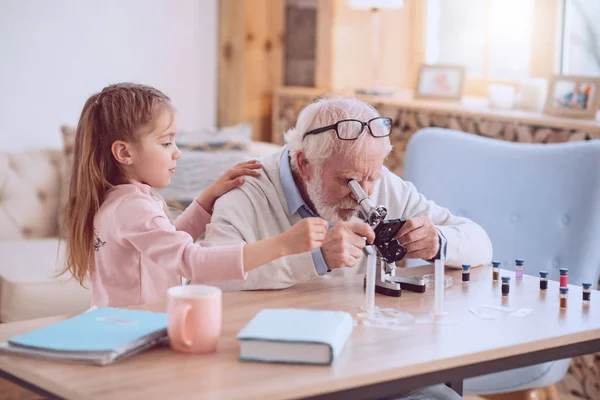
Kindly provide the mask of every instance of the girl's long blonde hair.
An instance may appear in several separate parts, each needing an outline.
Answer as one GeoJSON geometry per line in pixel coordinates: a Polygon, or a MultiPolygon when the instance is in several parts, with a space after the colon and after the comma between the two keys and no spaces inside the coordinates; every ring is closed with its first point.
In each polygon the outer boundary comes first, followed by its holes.
{"type": "Polygon", "coordinates": [[[163,107],[172,110],[170,99],[160,91],[151,87],[132,83],[122,83],[107,86],[99,93],[93,95],[85,102],[76,131],[74,162],[70,184],[68,201],[65,212],[65,225],[67,232],[67,263],[61,275],[69,271],[81,286],[94,268],[94,218],[107,193],[113,186],[127,182],[127,178],[119,163],[113,157],[111,146],[117,139],[132,143],[137,141],[141,129],[153,122],[163,107]]]}

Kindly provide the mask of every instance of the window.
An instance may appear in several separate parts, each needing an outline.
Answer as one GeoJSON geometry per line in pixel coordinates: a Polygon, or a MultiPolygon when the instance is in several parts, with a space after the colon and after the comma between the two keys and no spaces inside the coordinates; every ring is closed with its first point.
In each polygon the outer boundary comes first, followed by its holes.
{"type": "Polygon", "coordinates": [[[487,24],[489,31],[488,54],[488,77],[497,80],[517,80],[529,77],[530,73],[530,62],[533,19],[533,0],[493,0],[489,9],[487,24]]]}
{"type": "Polygon", "coordinates": [[[426,55],[426,63],[434,64],[465,65],[468,76],[479,77],[484,75],[485,31],[485,5],[483,1],[477,0],[455,0],[451,1],[437,0],[429,0],[427,6],[426,55]]]}
{"type": "MultiPolygon", "coordinates": [[[[540,19],[546,18],[547,14],[537,12],[536,7],[551,7],[552,1],[544,3],[537,0],[427,0],[425,44],[425,62],[435,64],[465,65],[467,72],[466,94],[486,95],[488,83],[499,82],[517,85],[520,80],[534,75],[533,71],[540,61],[538,57],[544,57],[553,68],[552,54],[539,55],[535,53],[537,47],[533,40],[536,36],[535,28],[540,26],[540,19]]],[[[551,35],[546,35],[544,41],[555,40],[551,35]]]]}
{"type": "Polygon", "coordinates": [[[561,72],[562,74],[596,76],[600,76],[600,23],[600,2],[587,0],[564,0],[563,26],[561,72]]]}

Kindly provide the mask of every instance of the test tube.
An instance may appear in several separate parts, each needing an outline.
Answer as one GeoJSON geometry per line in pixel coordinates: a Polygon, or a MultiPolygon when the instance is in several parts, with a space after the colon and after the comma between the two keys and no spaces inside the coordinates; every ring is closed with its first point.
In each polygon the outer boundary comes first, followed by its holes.
{"type": "Polygon", "coordinates": [[[469,264],[463,264],[462,267],[462,282],[465,283],[469,283],[470,279],[470,273],[471,265],[469,264]]]}

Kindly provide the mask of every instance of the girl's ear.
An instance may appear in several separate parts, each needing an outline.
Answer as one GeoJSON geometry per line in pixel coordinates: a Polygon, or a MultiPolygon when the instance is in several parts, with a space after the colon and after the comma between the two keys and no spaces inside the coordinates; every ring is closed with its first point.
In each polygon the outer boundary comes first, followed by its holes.
{"type": "Polygon", "coordinates": [[[131,147],[129,143],[120,140],[114,141],[111,146],[111,150],[114,158],[120,163],[126,165],[132,165],[133,163],[131,147]]]}

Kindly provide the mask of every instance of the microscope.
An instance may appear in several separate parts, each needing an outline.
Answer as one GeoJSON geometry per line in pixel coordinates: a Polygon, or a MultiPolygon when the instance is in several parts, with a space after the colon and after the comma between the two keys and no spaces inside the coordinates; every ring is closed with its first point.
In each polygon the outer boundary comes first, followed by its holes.
{"type": "Polygon", "coordinates": [[[414,277],[405,277],[395,276],[396,262],[402,259],[406,254],[406,249],[399,241],[394,238],[405,222],[405,219],[386,219],[387,210],[383,205],[374,206],[370,199],[356,180],[351,180],[348,184],[359,206],[359,217],[375,231],[375,240],[373,245],[364,247],[364,251],[367,257],[376,257],[375,292],[381,294],[394,297],[401,297],[402,288],[423,293],[425,290],[425,283],[414,277]]]}

